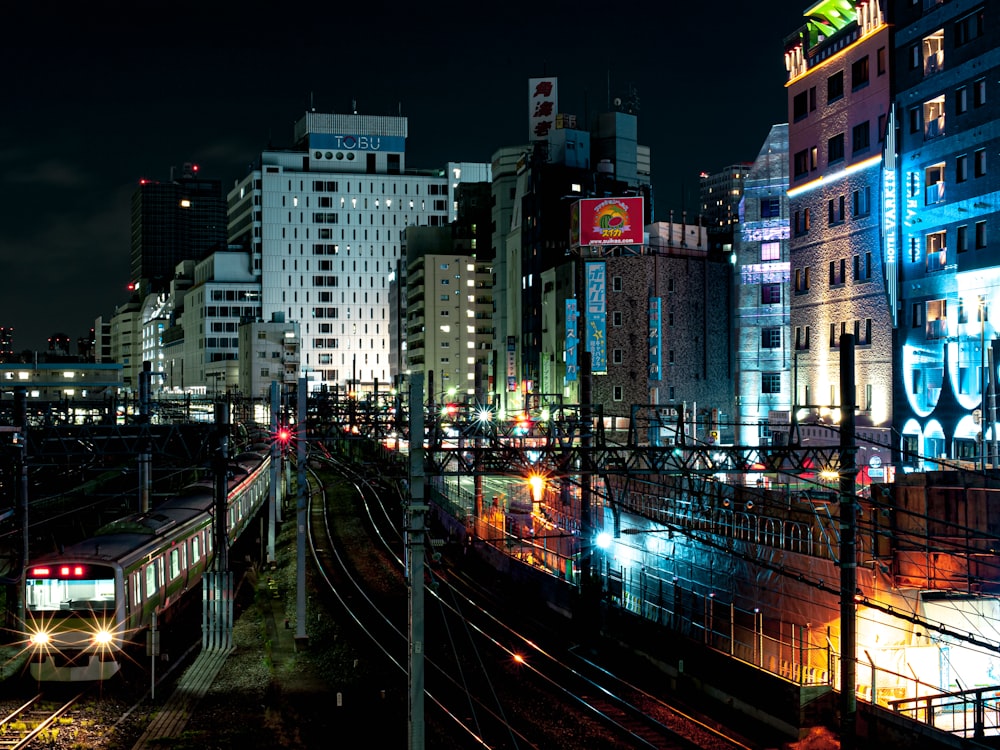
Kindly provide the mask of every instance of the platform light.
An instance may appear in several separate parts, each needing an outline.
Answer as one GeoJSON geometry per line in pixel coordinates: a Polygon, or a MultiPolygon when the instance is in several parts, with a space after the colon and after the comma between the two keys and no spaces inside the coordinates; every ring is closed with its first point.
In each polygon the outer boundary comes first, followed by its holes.
{"type": "Polygon", "coordinates": [[[611,535],[606,532],[602,532],[597,535],[595,540],[596,546],[602,549],[606,549],[611,546],[612,539],[611,535]]]}

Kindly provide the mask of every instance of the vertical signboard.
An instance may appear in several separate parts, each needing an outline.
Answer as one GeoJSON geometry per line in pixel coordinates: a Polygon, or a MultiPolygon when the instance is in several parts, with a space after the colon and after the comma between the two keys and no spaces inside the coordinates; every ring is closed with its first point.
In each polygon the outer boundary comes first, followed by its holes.
{"type": "Polygon", "coordinates": [[[529,78],[529,141],[547,140],[550,132],[554,128],[558,111],[557,90],[557,77],[549,77],[545,78],[529,78]]]}
{"type": "Polygon", "coordinates": [[[577,347],[579,340],[579,335],[577,323],[577,303],[575,298],[568,298],[565,302],[566,328],[565,345],[565,380],[567,384],[576,381],[578,374],[577,347]]]}
{"type": "Polygon", "coordinates": [[[661,297],[651,297],[649,305],[649,380],[661,380],[661,337],[662,333],[661,324],[661,297]]]}
{"type": "Polygon", "coordinates": [[[586,316],[585,320],[587,349],[591,354],[592,374],[607,374],[606,319],[606,265],[604,261],[589,261],[585,263],[586,287],[586,316]]]}

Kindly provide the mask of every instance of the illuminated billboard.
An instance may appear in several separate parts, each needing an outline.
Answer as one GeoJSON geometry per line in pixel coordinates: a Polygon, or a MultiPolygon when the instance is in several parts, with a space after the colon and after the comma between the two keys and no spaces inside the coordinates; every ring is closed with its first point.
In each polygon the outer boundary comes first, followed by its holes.
{"type": "Polygon", "coordinates": [[[572,235],[574,243],[583,246],[629,245],[643,245],[643,236],[644,206],[642,197],[583,199],[577,202],[572,213],[573,224],[572,235]]]}

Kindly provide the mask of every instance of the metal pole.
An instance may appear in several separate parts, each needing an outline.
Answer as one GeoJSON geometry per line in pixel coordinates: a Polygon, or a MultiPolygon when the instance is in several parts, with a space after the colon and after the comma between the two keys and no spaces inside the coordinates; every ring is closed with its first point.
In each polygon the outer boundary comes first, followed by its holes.
{"type": "Polygon", "coordinates": [[[424,593],[423,587],[424,565],[423,549],[425,528],[424,524],[427,507],[424,501],[424,454],[423,377],[421,373],[414,373],[410,381],[410,499],[406,546],[409,551],[409,673],[409,750],[423,750],[425,741],[424,708],[424,593]]]}
{"type": "Polygon", "coordinates": [[[229,423],[228,404],[221,401],[214,404],[217,445],[216,454],[215,471],[215,569],[220,572],[228,570],[228,535],[227,531],[228,469],[228,439],[229,423]]]}
{"type": "Polygon", "coordinates": [[[297,644],[308,645],[308,637],[306,633],[306,587],[305,574],[306,552],[306,500],[307,496],[306,467],[306,414],[307,380],[299,377],[297,392],[297,415],[295,423],[297,475],[297,623],[295,639],[297,644]]]}
{"type": "Polygon", "coordinates": [[[150,361],[144,361],[139,376],[139,422],[146,431],[141,440],[142,449],[138,459],[140,512],[146,513],[150,510],[151,479],[152,457],[149,430],[149,424],[151,409],[151,384],[152,374],[150,361]]]}
{"type": "Polygon", "coordinates": [[[281,447],[277,438],[278,428],[279,401],[280,397],[278,381],[272,381],[270,387],[270,454],[271,458],[268,509],[268,529],[266,559],[268,563],[274,562],[276,558],[275,546],[276,542],[276,524],[279,516],[278,511],[281,453],[281,447]]]}
{"type": "Polygon", "coordinates": [[[840,496],[840,555],[841,595],[840,611],[841,623],[841,749],[852,750],[856,747],[856,611],[855,594],[857,586],[856,553],[855,455],[857,448],[855,440],[855,343],[853,334],[844,333],[840,338],[840,382],[841,404],[839,486],[840,496]]]}

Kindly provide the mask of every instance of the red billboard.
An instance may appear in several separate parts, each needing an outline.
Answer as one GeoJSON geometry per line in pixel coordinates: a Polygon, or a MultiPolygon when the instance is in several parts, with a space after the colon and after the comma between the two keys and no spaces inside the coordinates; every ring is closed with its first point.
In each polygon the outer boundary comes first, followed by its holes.
{"type": "Polygon", "coordinates": [[[577,203],[573,212],[573,242],[582,246],[629,245],[642,245],[644,241],[644,206],[642,197],[583,199],[577,203]]]}

